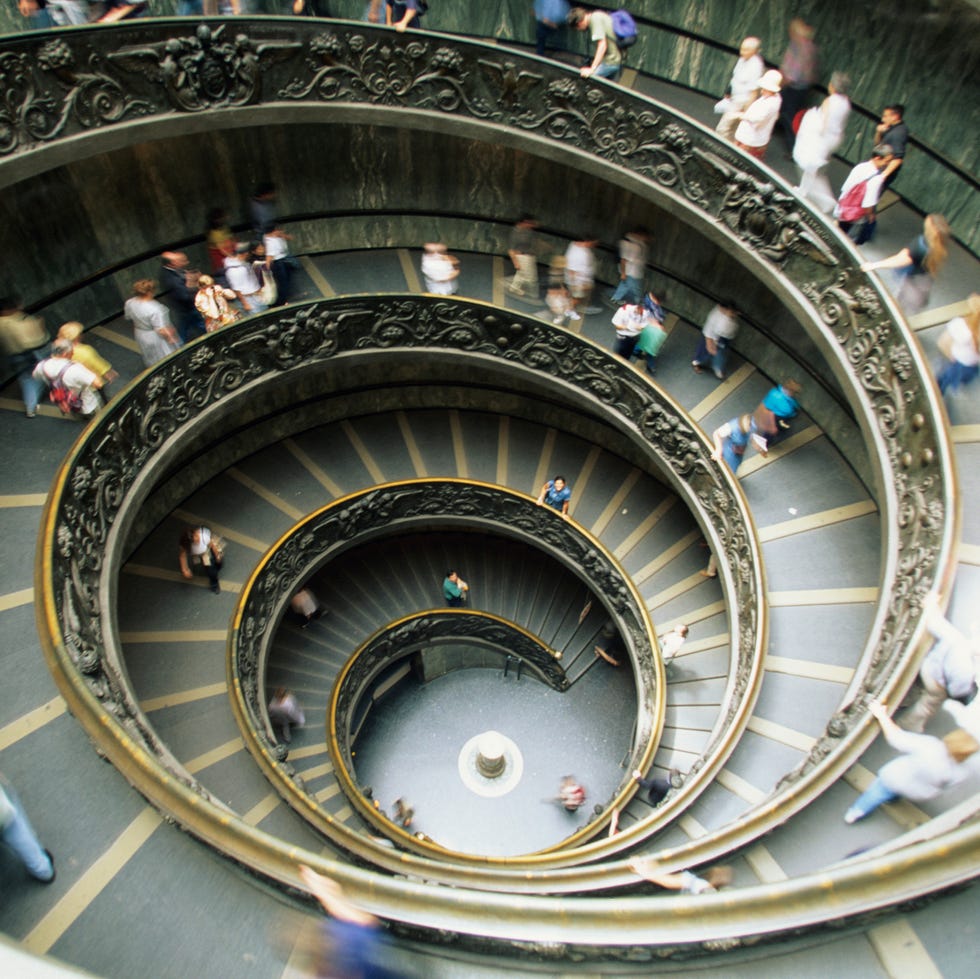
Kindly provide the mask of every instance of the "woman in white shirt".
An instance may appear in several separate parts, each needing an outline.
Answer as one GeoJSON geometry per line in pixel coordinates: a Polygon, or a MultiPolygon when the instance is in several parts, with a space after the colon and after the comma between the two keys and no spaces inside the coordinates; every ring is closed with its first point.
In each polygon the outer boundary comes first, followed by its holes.
{"type": "Polygon", "coordinates": [[[873,700],[868,707],[869,711],[878,721],[889,745],[902,754],[883,765],[867,790],[849,807],[844,817],[845,823],[852,824],[866,817],[881,805],[902,798],[915,802],[928,801],[938,796],[946,789],[963,781],[967,773],[962,763],[977,751],[980,746],[972,735],[962,729],[954,730],[941,739],[933,736],[905,731],[898,727],[888,714],[886,705],[873,700]]]}
{"type": "Polygon", "coordinates": [[[980,371],[980,293],[972,293],[968,300],[969,309],[966,315],[949,321],[939,342],[939,348],[946,361],[937,376],[937,382],[942,394],[952,393],[975,379],[980,371]]]}
{"type": "Polygon", "coordinates": [[[734,138],[737,145],[752,156],[760,160],[764,159],[774,126],[779,116],[782,100],[779,93],[782,81],[782,77],[779,71],[772,69],[765,72],[759,82],[759,96],[743,111],[738,114],[739,121],[734,138]]]}
{"type": "Polygon", "coordinates": [[[822,172],[842,142],[851,107],[847,92],[850,80],[848,75],[835,71],[828,86],[829,93],[820,106],[809,109],[803,116],[793,149],[793,158],[802,173],[799,185],[796,189],[800,196],[810,199],[823,213],[828,213],[834,208],[835,199],[826,175],[822,172]]]}
{"type": "Polygon", "coordinates": [[[439,243],[427,243],[424,247],[421,269],[425,283],[427,292],[439,295],[454,295],[458,289],[459,263],[455,258],[447,253],[446,245],[439,243]]]}

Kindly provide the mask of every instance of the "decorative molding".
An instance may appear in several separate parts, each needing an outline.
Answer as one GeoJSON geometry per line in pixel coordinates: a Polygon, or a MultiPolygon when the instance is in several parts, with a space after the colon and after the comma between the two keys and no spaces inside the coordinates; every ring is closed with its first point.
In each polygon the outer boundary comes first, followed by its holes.
{"type": "MultiPolygon", "coordinates": [[[[636,671],[638,692],[634,739],[627,772],[653,754],[661,729],[653,720],[663,716],[664,688],[655,665],[655,636],[642,600],[611,555],[572,521],[567,521],[528,497],[491,485],[461,480],[416,480],[385,485],[348,496],[313,513],[281,538],[256,569],[239,598],[238,628],[230,635],[229,668],[235,698],[239,698],[242,737],[260,760],[277,747],[270,739],[263,668],[290,597],[314,571],[321,572],[341,553],[366,538],[373,541],[417,523],[427,528],[473,526],[519,538],[548,552],[569,574],[580,577],[617,627],[636,671]]],[[[367,819],[373,815],[349,773],[352,766],[349,741],[354,712],[367,686],[392,661],[425,644],[470,639],[502,650],[523,660],[546,683],[561,693],[570,685],[556,653],[517,624],[478,611],[428,610],[386,626],[353,653],[337,680],[329,709],[330,749],[342,789],[367,819]]],[[[277,776],[287,802],[296,802],[290,787],[293,773],[280,764],[277,776]]],[[[615,795],[630,787],[628,778],[615,795]]],[[[309,805],[296,808],[306,817],[309,805]]]]}
{"type": "MultiPolygon", "coordinates": [[[[852,688],[853,701],[835,715],[805,763],[783,780],[782,789],[743,817],[738,828],[718,833],[719,847],[745,841],[789,817],[849,765],[873,735],[863,706],[868,696],[898,691],[913,678],[924,596],[952,575],[957,522],[950,448],[927,365],[893,309],[855,264],[848,245],[758,166],[689,121],[619,87],[580,79],[566,69],[462,40],[358,26],[235,21],[241,36],[228,41],[220,28],[171,22],[7,38],[0,45],[0,169],[32,150],[156,117],[314,102],[394,108],[473,121],[550,142],[627,171],[657,195],[670,195],[713,233],[745,249],[747,263],[777,271],[808,307],[814,326],[837,357],[849,401],[865,425],[868,450],[881,477],[881,521],[888,534],[881,583],[882,605],[852,688]]],[[[112,525],[123,519],[147,466],[167,457],[175,442],[207,427],[207,414],[287,373],[345,354],[396,349],[485,356],[537,377],[550,377],[643,441],[718,538],[737,649],[726,710],[730,722],[745,720],[764,651],[763,573],[745,504],[732,478],[711,460],[703,438],[674,403],[617,359],[581,339],[525,317],[474,303],[426,298],[383,297],[316,302],[245,321],[190,346],[149,371],[89,427],[60,474],[45,511],[36,593],[42,643],[70,707],[109,754],[165,810],[171,797],[190,830],[209,840],[217,803],[190,808],[166,775],[204,794],[158,741],[113,662],[119,646],[109,621],[121,553],[108,547],[112,525]]],[[[933,871],[917,864],[901,878],[922,894],[963,873],[944,865],[933,871]]],[[[735,744],[717,737],[718,758],[735,744]]],[[[261,863],[261,845],[248,850],[261,863]]]]}

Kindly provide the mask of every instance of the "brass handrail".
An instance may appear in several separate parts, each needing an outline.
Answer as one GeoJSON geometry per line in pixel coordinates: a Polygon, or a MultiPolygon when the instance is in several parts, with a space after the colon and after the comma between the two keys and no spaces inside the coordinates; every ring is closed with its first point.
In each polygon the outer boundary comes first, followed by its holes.
{"type": "MultiPolygon", "coordinates": [[[[180,129],[191,111],[201,117],[234,111],[242,121],[274,110],[264,93],[275,88],[288,101],[300,94],[326,116],[354,106],[378,112],[377,118],[461,123],[581,161],[583,168],[645,193],[687,218],[769,284],[817,340],[851,398],[879,477],[880,516],[889,533],[883,544],[881,606],[847,702],[797,773],[770,799],[706,841],[672,849],[668,857],[679,863],[743,844],[799,810],[855,760],[876,733],[863,709],[867,696],[901,690],[914,677],[923,598],[931,589],[945,590],[952,579],[958,522],[954,462],[937,395],[922,355],[888,297],[856,270],[856,254],[821,218],[807,211],[773,175],[664,107],[608,84],[583,81],[559,68],[483,45],[434,35],[396,39],[359,24],[296,32],[301,41],[287,43],[258,22],[229,49],[238,65],[253,65],[253,46],[260,40],[282,56],[275,65],[248,76],[248,92],[211,94],[163,73],[137,78],[123,93],[127,116],[143,100],[158,132],[180,129]],[[388,44],[398,63],[399,86],[371,89],[369,48],[388,44]],[[518,86],[511,65],[522,65],[530,77],[518,86]],[[475,69],[486,60],[497,72],[475,69]]],[[[155,400],[165,390],[176,364],[193,365],[188,376],[204,375],[213,347],[205,340],[151,371],[82,438],[59,473],[45,510],[36,573],[37,613],[44,649],[73,712],[130,779],[193,832],[218,844],[233,839],[256,858],[255,869],[279,880],[294,881],[274,843],[264,836],[218,832],[218,809],[157,763],[155,752],[166,753],[128,694],[112,633],[114,552],[123,531],[111,527],[132,472],[175,432],[174,409],[197,411],[193,398],[163,413],[155,400]],[[136,435],[144,441],[124,472],[112,455],[136,435]],[[91,641],[96,618],[108,624],[106,650],[91,641]],[[75,526],[83,513],[92,519],[86,527],[75,526]]],[[[83,29],[52,40],[27,37],[20,42],[37,84],[32,93],[62,111],[66,89],[78,102],[80,80],[72,69],[96,35],[83,29]]],[[[942,858],[928,866],[920,860],[937,852],[924,844],[896,861],[895,893],[925,893],[970,875],[942,858]]],[[[817,922],[824,914],[821,886],[792,881],[783,888],[746,889],[761,897],[752,915],[757,932],[764,904],[777,924],[792,916],[775,896],[805,893],[814,903],[802,913],[817,922]]],[[[93,152],[118,119],[80,119],[73,108],[58,134],[93,152]]],[[[741,539],[704,528],[730,559],[721,570],[730,608],[737,613],[741,539]]],[[[270,319],[264,342],[248,348],[268,367],[270,349],[295,365],[297,352],[283,347],[282,317],[270,319]]],[[[128,51],[124,29],[110,38],[122,57],[88,83],[119,87],[128,51]]],[[[0,180],[7,181],[36,168],[29,152],[0,162],[0,180]]],[[[349,871],[351,886],[383,897],[401,892],[399,882],[360,881],[349,871]]],[[[852,888],[842,907],[860,910],[859,888],[843,870],[820,880],[852,888]]],[[[234,391],[253,377],[247,364],[211,380],[234,391]]],[[[544,935],[548,928],[529,917],[508,925],[511,935],[544,935]]],[[[419,893],[420,913],[431,928],[442,896],[437,889],[427,899],[419,893]]],[[[594,874],[600,887],[623,879],[620,867],[601,867],[594,874]]],[[[214,33],[181,34],[210,57],[214,33]]],[[[976,846],[975,829],[950,834],[949,846],[976,846]]],[[[47,166],[63,152],[50,140],[35,162],[47,166]]],[[[895,901],[865,880],[867,898],[881,906],[895,901]]],[[[723,487],[743,502],[727,473],[715,474],[723,487]]],[[[761,670],[761,655],[750,673],[733,679],[740,687],[761,670]]],[[[757,594],[764,594],[761,567],[752,573],[757,594]]],[[[551,872],[583,881],[589,870],[551,872]]],[[[162,41],[151,55],[162,65],[166,55],[162,41]]],[[[409,911],[392,908],[392,917],[409,920],[409,911]]],[[[627,832],[613,847],[637,843],[627,832]]],[[[21,120],[43,121],[42,114],[23,113],[21,120]]],[[[552,365],[543,361],[531,368],[545,374],[552,365]]],[[[285,335],[294,338],[302,331],[286,326],[285,335]]],[[[733,900],[732,920],[743,902],[733,900]]],[[[480,931],[498,933],[485,921],[480,931]]],[[[28,133],[40,145],[47,137],[28,133]]],[[[710,905],[698,904],[699,919],[710,905]]]]}
{"type": "MultiPolygon", "coordinates": [[[[370,534],[373,539],[390,525],[403,529],[418,520],[431,528],[433,519],[446,526],[480,526],[495,533],[506,533],[548,552],[555,561],[586,580],[623,636],[633,668],[638,693],[634,737],[628,769],[649,767],[661,735],[665,714],[665,676],[653,624],[641,594],[614,556],[584,527],[562,518],[523,493],[477,480],[423,478],[387,483],[346,495],[311,513],[282,535],[258,562],[241,590],[227,645],[227,672],[233,697],[232,707],[247,747],[290,805],[341,847],[364,842],[357,830],[333,820],[298,789],[264,732],[264,665],[286,604],[299,586],[339,552],[358,543],[358,537],[370,534]]],[[[387,831],[351,777],[345,762],[347,752],[335,728],[345,677],[360,664],[366,652],[393,629],[420,619],[414,614],[384,626],[350,655],[335,683],[328,710],[328,746],[342,791],[364,818],[387,831]]],[[[454,852],[427,840],[396,831],[397,841],[404,848],[436,859],[504,866],[548,865],[553,847],[528,856],[494,857],[454,852]]],[[[612,807],[624,804],[636,791],[636,782],[626,777],[601,815],[560,842],[563,853],[595,835],[608,823],[612,807]]],[[[389,847],[368,840],[368,845],[389,856],[389,847]]],[[[525,629],[505,623],[538,643],[525,629]]],[[[501,623],[500,617],[468,612],[501,623]]]]}

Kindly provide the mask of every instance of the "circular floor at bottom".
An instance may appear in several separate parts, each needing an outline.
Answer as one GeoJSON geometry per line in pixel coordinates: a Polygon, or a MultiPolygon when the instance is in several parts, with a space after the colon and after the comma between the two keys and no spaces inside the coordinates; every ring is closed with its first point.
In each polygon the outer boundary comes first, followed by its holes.
{"type": "Polygon", "coordinates": [[[454,672],[424,684],[408,679],[374,708],[357,742],[355,761],[358,784],[373,787],[375,797],[390,816],[395,799],[403,796],[416,809],[412,828],[453,851],[492,856],[514,856],[553,846],[587,823],[596,803],[605,806],[624,776],[635,713],[635,689],[629,672],[599,663],[563,695],[528,677],[503,676],[502,670],[471,669],[454,672]],[[497,797],[487,797],[468,788],[459,772],[459,757],[470,738],[489,730],[496,730],[516,744],[523,761],[523,772],[510,791],[497,797]],[[554,802],[561,777],[573,773],[587,789],[586,804],[573,815],[554,802]]]}

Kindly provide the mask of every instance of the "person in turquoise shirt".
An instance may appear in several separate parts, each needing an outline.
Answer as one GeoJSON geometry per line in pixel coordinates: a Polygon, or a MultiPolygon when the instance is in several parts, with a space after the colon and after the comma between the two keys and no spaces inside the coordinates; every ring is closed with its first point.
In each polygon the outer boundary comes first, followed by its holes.
{"type": "Polygon", "coordinates": [[[466,597],[469,587],[467,583],[459,577],[458,573],[454,570],[450,569],[447,573],[443,583],[443,595],[448,607],[462,607],[465,605],[466,597]]]}

